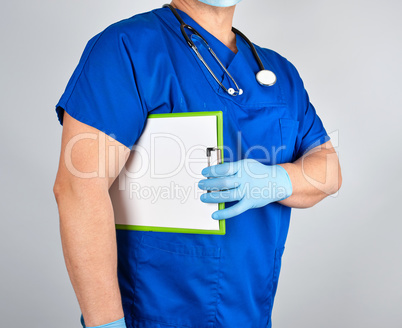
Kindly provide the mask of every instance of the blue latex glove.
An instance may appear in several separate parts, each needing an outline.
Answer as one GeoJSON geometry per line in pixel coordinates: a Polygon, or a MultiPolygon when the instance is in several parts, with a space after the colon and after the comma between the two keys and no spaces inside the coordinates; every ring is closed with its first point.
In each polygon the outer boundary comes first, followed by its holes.
{"type": "Polygon", "coordinates": [[[81,316],[81,323],[83,327],[84,328],[126,328],[125,318],[124,317],[121,319],[104,325],[93,327],[86,327],[85,324],[82,314],[81,316]]]}
{"type": "Polygon", "coordinates": [[[212,218],[220,220],[230,218],[240,214],[249,209],[261,207],[273,202],[279,201],[288,198],[292,193],[292,186],[291,181],[287,172],[284,168],[278,165],[265,165],[253,159],[246,159],[235,162],[220,164],[204,168],[202,174],[209,179],[200,180],[198,185],[200,189],[211,191],[212,192],[201,194],[200,200],[206,203],[218,203],[238,201],[235,205],[225,209],[217,211],[212,214],[212,218]]]}

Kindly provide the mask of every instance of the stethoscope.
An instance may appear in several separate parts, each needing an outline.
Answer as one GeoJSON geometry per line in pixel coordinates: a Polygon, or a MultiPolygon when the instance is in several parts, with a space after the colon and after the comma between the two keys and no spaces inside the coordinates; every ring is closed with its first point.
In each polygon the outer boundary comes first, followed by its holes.
{"type": "MultiPolygon", "coordinates": [[[[238,85],[234,79],[219,59],[207,42],[197,30],[184,22],[174,7],[169,4],[166,4],[162,7],[168,7],[180,23],[181,24],[180,28],[183,36],[188,44],[193,50],[199,59],[215,80],[220,86],[224,90],[230,95],[233,96],[241,95],[243,91],[238,85]],[[208,65],[198,50],[198,49],[194,43],[189,37],[185,31],[185,27],[186,28],[203,40],[208,50],[218,63],[225,73],[231,80],[237,89],[232,88],[226,88],[220,81],[208,65]]],[[[263,86],[273,86],[276,82],[277,79],[275,74],[271,70],[266,70],[254,46],[248,38],[236,28],[232,27],[232,31],[243,38],[249,46],[259,67],[260,71],[256,75],[256,81],[263,86]]]]}

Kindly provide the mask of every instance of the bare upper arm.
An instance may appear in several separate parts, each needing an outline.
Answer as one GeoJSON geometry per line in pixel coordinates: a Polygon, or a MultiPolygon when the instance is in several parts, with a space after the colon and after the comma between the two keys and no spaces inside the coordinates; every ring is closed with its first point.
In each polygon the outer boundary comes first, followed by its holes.
{"type": "Polygon", "coordinates": [[[65,111],[63,121],[63,126],[61,150],[59,166],[55,186],[67,184],[71,186],[76,186],[95,185],[99,187],[108,190],[111,185],[123,167],[131,150],[119,142],[100,131],[75,119],[65,111]]]}

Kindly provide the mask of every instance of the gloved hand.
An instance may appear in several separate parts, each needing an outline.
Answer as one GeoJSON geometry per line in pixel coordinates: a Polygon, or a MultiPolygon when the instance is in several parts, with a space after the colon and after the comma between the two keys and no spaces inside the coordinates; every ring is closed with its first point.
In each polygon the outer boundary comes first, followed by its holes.
{"type": "Polygon", "coordinates": [[[265,165],[253,159],[245,159],[240,161],[214,165],[203,169],[202,174],[209,179],[200,180],[198,185],[200,189],[211,191],[212,192],[201,194],[200,200],[206,203],[218,203],[238,201],[235,205],[225,209],[217,211],[212,214],[212,218],[220,220],[230,218],[240,214],[249,209],[261,207],[273,202],[279,201],[288,198],[292,193],[292,186],[291,181],[287,172],[284,168],[278,165],[265,165]]]}
{"type": "Polygon", "coordinates": [[[86,327],[85,324],[82,314],[81,316],[81,323],[83,327],[84,328],[126,328],[125,318],[124,317],[121,319],[104,325],[93,327],[86,327]]]}

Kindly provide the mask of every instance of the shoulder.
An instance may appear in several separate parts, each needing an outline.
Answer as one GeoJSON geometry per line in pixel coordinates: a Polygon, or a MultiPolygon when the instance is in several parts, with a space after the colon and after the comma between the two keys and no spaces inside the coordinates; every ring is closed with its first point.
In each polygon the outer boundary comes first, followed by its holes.
{"type": "Polygon", "coordinates": [[[123,19],[108,26],[102,31],[89,40],[88,45],[92,47],[102,48],[106,47],[107,48],[115,47],[119,44],[133,45],[136,44],[140,45],[142,41],[156,39],[158,36],[158,32],[161,22],[153,11],[148,12],[135,15],[129,18],[123,19]]]}
{"type": "MultiPolygon", "coordinates": [[[[131,17],[117,22],[107,27],[104,32],[107,33],[126,33],[124,34],[141,33],[156,30],[158,25],[160,25],[160,21],[155,12],[161,9],[158,9],[135,15],[131,17]]],[[[142,36],[137,34],[136,36],[138,37],[142,36]]]]}

